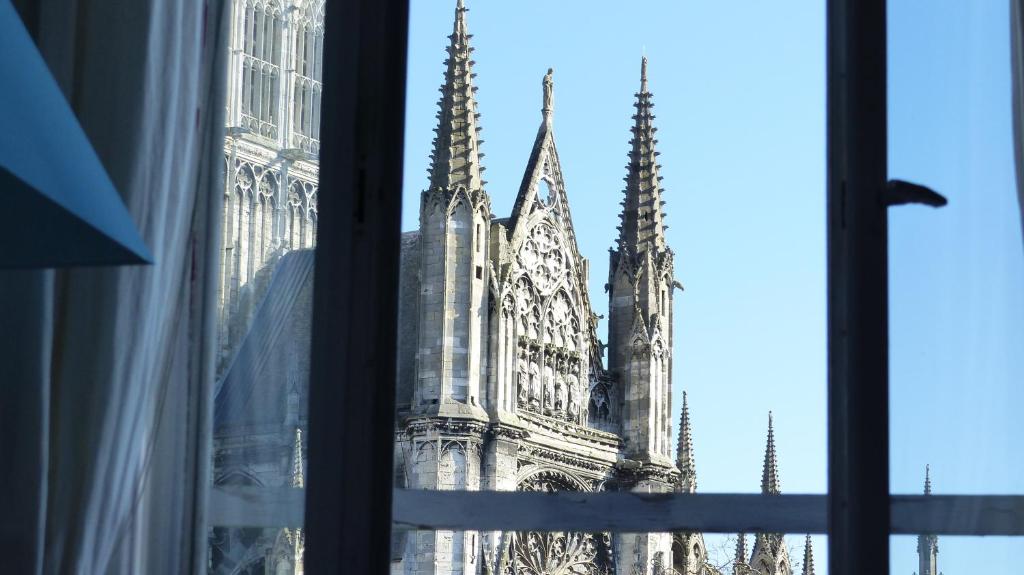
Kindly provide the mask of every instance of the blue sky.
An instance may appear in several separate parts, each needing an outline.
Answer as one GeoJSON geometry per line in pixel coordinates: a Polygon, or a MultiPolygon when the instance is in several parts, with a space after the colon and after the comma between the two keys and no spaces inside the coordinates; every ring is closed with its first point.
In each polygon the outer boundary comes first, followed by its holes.
{"type": "MultiPolygon", "coordinates": [[[[548,67],[554,67],[556,138],[581,251],[590,260],[592,301],[598,314],[606,312],[607,251],[614,240],[641,54],[648,55],[664,179],[669,241],[675,251],[677,276],[687,289],[676,298],[673,386],[677,404],[684,388],[689,394],[700,488],[704,492],[756,492],[759,488],[768,410],[774,411],[783,488],[787,493],[824,493],[826,487],[825,410],[825,2],[710,1],[578,2],[468,0],[488,190],[496,216],[508,216],[540,121],[541,79],[548,67]]],[[[1024,349],[1024,276],[1019,221],[1013,211],[1006,0],[920,2],[892,0],[892,72],[891,173],[933,186],[950,196],[951,205],[938,211],[904,206],[892,218],[893,490],[918,492],[925,463],[933,464],[937,492],[1022,492],[1022,451],[1008,438],[1023,396],[1024,366],[1016,350],[1024,349]]],[[[416,229],[419,192],[424,188],[445,47],[455,0],[412,0],[403,229],[416,229]]],[[[943,544],[940,564],[946,574],[977,572],[977,539],[943,544]]],[[[997,572],[1008,570],[1010,553],[1024,551],[1019,540],[985,540],[997,572]]],[[[916,571],[914,542],[894,539],[893,573],[916,571]]],[[[819,574],[826,563],[825,538],[815,538],[819,574]]]]}

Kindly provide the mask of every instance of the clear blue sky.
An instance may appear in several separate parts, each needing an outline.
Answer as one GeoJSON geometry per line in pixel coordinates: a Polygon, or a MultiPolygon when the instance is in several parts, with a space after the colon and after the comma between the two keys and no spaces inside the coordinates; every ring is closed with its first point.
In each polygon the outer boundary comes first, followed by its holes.
{"type": "MultiPolygon", "coordinates": [[[[649,56],[671,246],[675,249],[677,276],[687,289],[676,300],[674,362],[675,411],[683,389],[689,393],[700,488],[702,492],[756,492],[759,488],[768,410],[774,411],[784,492],[821,494],[826,490],[825,319],[825,2],[710,1],[578,2],[468,0],[488,190],[496,216],[508,216],[540,121],[541,79],[548,66],[555,68],[555,133],[581,250],[591,263],[590,289],[597,314],[606,312],[607,251],[614,241],[641,55],[649,56]]],[[[942,211],[904,206],[892,218],[893,490],[918,492],[926,462],[933,464],[936,492],[1022,492],[1024,457],[1010,436],[1020,434],[1012,416],[1024,399],[1022,352],[1024,348],[1024,256],[1014,201],[1010,130],[1007,13],[1006,0],[917,2],[892,0],[892,160],[892,174],[937,187],[952,200],[942,211]]],[[[455,0],[412,0],[403,229],[416,229],[419,192],[424,188],[445,47],[455,0]]],[[[1011,555],[1024,552],[1020,539],[940,541],[942,570],[948,575],[976,573],[980,562],[1007,573],[1011,555]]],[[[916,571],[915,541],[894,539],[893,574],[916,571]]],[[[819,574],[827,561],[824,538],[815,538],[819,574]]]]}

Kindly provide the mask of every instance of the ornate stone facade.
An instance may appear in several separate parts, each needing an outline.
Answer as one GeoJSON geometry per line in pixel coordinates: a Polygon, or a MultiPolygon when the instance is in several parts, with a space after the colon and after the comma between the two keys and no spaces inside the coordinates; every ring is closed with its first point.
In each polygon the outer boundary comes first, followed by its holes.
{"type": "MultiPolygon", "coordinates": [[[[695,485],[695,476],[681,483],[671,446],[671,324],[674,287],[673,255],[665,240],[645,59],[642,68],[620,234],[612,256],[609,364],[607,368],[587,287],[589,267],[578,246],[554,134],[554,72],[543,76],[540,126],[510,217],[495,218],[485,186],[466,9],[459,0],[448,50],[428,185],[421,196],[419,231],[404,236],[395,473],[400,486],[419,489],[624,491],[666,492],[695,485]]],[[[564,574],[662,574],[674,569],[672,534],[419,532],[398,533],[392,572],[413,575],[461,573],[517,575],[564,574]]],[[[686,548],[683,573],[704,574],[706,554],[700,534],[680,534],[675,540],[686,548]]]]}

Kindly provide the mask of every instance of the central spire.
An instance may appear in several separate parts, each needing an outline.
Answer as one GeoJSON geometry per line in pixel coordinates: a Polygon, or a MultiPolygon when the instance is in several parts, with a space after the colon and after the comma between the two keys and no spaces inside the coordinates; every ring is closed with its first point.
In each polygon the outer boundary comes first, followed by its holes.
{"type": "Polygon", "coordinates": [[[477,108],[472,68],[475,62],[470,58],[473,51],[469,44],[472,35],[468,33],[465,15],[467,11],[462,0],[458,0],[455,12],[455,21],[447,50],[446,69],[439,102],[438,123],[431,160],[430,175],[430,189],[452,189],[462,186],[469,190],[481,190],[485,182],[481,178],[482,167],[480,161],[484,155],[479,150],[480,145],[477,108]]]}
{"type": "Polygon", "coordinates": [[[647,60],[646,56],[642,57],[640,90],[636,95],[634,125],[631,129],[632,135],[627,172],[620,226],[619,249],[639,253],[652,248],[660,251],[666,248],[661,178],[658,174],[660,167],[657,163],[657,157],[655,133],[652,96],[648,89],[647,60]]]}
{"type": "Polygon", "coordinates": [[[769,417],[767,443],[764,460],[762,480],[762,493],[774,495],[781,493],[773,425],[773,417],[771,412],[769,412],[769,417]]]}

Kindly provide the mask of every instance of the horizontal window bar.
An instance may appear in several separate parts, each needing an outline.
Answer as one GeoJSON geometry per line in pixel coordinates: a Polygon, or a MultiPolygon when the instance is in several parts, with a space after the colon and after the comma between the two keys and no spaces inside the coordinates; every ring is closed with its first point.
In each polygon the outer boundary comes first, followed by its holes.
{"type": "Polygon", "coordinates": [[[207,513],[207,524],[212,527],[300,527],[304,525],[305,490],[300,488],[285,487],[235,486],[213,486],[209,493],[207,513]]]}
{"type": "Polygon", "coordinates": [[[924,533],[941,535],[996,536],[1024,536],[1024,496],[924,495],[896,495],[890,497],[890,524],[892,534],[910,535],[924,533]]]}
{"type": "Polygon", "coordinates": [[[415,529],[546,531],[671,532],[689,530],[708,532],[749,532],[824,533],[826,526],[826,495],[790,495],[768,496],[749,494],[646,494],[623,492],[561,492],[557,493],[411,490],[395,489],[393,503],[393,520],[396,526],[415,529]]]}
{"type": "MultiPolygon", "coordinates": [[[[768,532],[823,534],[826,529],[827,495],[686,494],[664,494],[560,492],[556,493],[415,490],[395,489],[393,523],[402,529],[447,530],[562,530],[632,532],[668,532],[692,530],[708,533],[768,532]]],[[[929,533],[940,535],[1024,535],[1024,496],[918,495],[890,496],[891,534],[906,535],[929,533]]],[[[303,525],[304,489],[239,486],[215,486],[210,493],[209,517],[211,526],[251,527],[278,527],[303,525]]]]}

